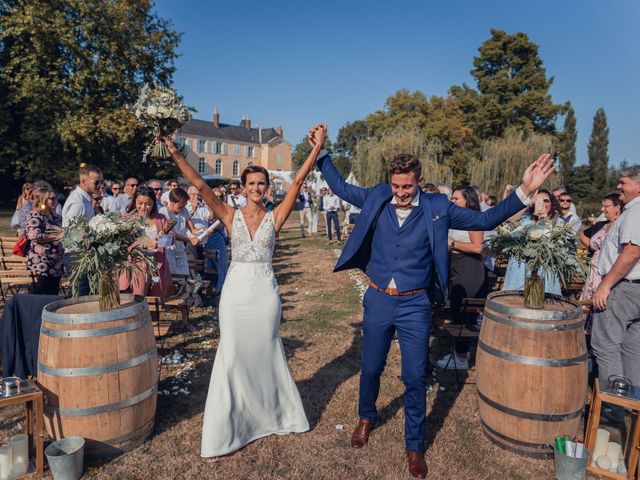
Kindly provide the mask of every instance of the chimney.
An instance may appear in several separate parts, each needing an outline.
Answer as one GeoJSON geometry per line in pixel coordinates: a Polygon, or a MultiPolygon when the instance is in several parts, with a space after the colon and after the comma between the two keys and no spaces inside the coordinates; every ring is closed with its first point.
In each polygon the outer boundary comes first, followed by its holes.
{"type": "Polygon", "coordinates": [[[217,109],[218,108],[214,108],[213,115],[213,121],[214,127],[219,128],[219,113],[217,109]]]}
{"type": "Polygon", "coordinates": [[[275,130],[277,134],[281,137],[283,137],[283,130],[282,126],[277,126],[275,130]]]}
{"type": "Polygon", "coordinates": [[[261,144],[262,144],[262,133],[261,129],[258,124],[257,128],[258,130],[258,143],[261,144]]]}
{"type": "Polygon", "coordinates": [[[244,123],[245,128],[250,129],[251,127],[251,121],[248,113],[247,115],[246,113],[244,123]]]}

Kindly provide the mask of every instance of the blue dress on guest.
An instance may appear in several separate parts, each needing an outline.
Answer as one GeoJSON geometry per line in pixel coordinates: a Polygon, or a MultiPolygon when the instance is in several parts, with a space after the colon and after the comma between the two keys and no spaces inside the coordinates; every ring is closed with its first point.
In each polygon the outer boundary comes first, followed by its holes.
{"type": "Polygon", "coordinates": [[[218,251],[217,261],[215,263],[209,259],[206,260],[206,268],[215,268],[217,272],[217,278],[215,290],[218,295],[220,293],[226,277],[228,264],[226,241],[224,233],[220,230],[214,230],[212,234],[207,239],[205,247],[207,249],[214,249],[218,251]]]}
{"type": "MultiPolygon", "coordinates": [[[[518,261],[511,257],[508,262],[506,273],[502,290],[524,290],[524,286],[526,267],[526,263],[518,261]]],[[[545,293],[561,295],[561,286],[558,276],[543,269],[540,273],[544,275],[545,283],[545,293]]],[[[524,214],[518,222],[524,226],[534,222],[530,215],[524,214]]]]}

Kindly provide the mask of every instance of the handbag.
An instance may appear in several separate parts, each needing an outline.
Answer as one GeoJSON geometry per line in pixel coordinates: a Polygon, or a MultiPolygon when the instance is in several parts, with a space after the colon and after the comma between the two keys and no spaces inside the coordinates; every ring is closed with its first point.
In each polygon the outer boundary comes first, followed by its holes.
{"type": "Polygon", "coordinates": [[[30,245],[30,242],[27,237],[23,233],[17,240],[13,247],[12,252],[17,255],[25,258],[30,245]]]}

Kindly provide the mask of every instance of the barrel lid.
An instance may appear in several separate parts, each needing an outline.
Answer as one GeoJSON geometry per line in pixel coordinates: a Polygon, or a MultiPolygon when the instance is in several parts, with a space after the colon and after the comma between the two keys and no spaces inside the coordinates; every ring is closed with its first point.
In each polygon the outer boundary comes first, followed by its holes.
{"type": "Polygon", "coordinates": [[[49,304],[44,307],[42,313],[42,318],[43,322],[72,325],[75,324],[85,324],[100,323],[121,320],[127,317],[136,315],[148,309],[148,306],[145,297],[139,295],[121,294],[121,305],[117,308],[106,311],[89,311],[85,313],[60,313],[59,310],[75,305],[80,305],[90,303],[98,303],[99,299],[97,295],[82,296],[75,298],[70,298],[57,301],[49,304]]]}
{"type": "Polygon", "coordinates": [[[522,291],[507,290],[509,291],[500,291],[491,293],[487,298],[485,308],[507,315],[533,320],[548,320],[553,321],[566,320],[570,320],[582,317],[582,306],[575,300],[558,295],[545,294],[545,305],[544,309],[531,309],[524,307],[524,296],[522,291]]]}

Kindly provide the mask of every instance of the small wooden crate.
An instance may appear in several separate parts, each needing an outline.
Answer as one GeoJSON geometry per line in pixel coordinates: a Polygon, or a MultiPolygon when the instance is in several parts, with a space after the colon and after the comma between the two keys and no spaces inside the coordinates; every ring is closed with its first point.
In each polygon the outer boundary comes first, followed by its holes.
{"type": "Polygon", "coordinates": [[[7,407],[13,405],[25,404],[26,412],[26,433],[28,437],[29,449],[29,472],[17,479],[33,479],[40,478],[43,473],[44,462],[43,443],[44,432],[43,411],[43,392],[34,381],[28,380],[24,380],[21,384],[21,389],[22,393],[6,397],[0,395],[0,408],[7,407]]]}

